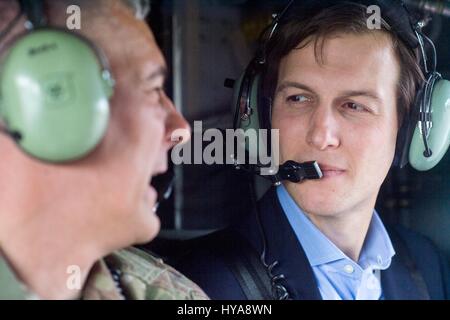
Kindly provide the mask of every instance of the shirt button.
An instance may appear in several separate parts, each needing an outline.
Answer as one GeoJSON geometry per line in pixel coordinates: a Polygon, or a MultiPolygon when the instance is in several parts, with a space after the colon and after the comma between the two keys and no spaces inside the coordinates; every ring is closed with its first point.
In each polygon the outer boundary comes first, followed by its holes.
{"type": "Polygon", "coordinates": [[[344,267],[344,271],[349,274],[352,274],[354,271],[354,267],[351,265],[345,265],[344,267]]]}

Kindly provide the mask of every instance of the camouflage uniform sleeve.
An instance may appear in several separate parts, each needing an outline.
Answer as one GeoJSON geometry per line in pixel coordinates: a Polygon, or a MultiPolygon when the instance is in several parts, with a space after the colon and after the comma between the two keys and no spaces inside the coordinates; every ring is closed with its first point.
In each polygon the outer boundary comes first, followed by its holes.
{"type": "Polygon", "coordinates": [[[104,259],[108,266],[118,271],[120,275],[120,286],[126,299],[141,300],[208,300],[207,295],[195,284],[173,268],[163,263],[163,261],[154,257],[143,250],[131,247],[123,250],[117,251],[104,259]]]}
{"type": "Polygon", "coordinates": [[[39,298],[36,294],[32,293],[16,276],[9,264],[7,262],[5,258],[0,255],[0,300],[38,300],[39,298]]]}

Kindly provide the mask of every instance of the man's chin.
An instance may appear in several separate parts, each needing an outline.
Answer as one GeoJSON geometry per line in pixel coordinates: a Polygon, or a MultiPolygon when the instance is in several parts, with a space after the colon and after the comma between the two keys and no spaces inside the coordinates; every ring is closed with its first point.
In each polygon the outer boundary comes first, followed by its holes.
{"type": "Polygon", "coordinates": [[[342,210],[340,210],[344,205],[343,196],[337,194],[332,192],[323,191],[303,190],[301,192],[296,188],[290,192],[298,206],[307,214],[316,214],[322,216],[333,216],[337,215],[342,210]]]}
{"type": "Polygon", "coordinates": [[[136,234],[137,236],[135,244],[145,244],[153,240],[158,234],[160,230],[161,223],[159,217],[152,211],[154,210],[149,210],[143,220],[138,226],[139,230],[136,234]]]}
{"type": "Polygon", "coordinates": [[[339,204],[333,202],[329,202],[325,203],[321,202],[307,201],[308,202],[304,202],[301,206],[303,212],[309,216],[311,215],[330,218],[333,217],[337,217],[341,211],[340,208],[339,204]]]}

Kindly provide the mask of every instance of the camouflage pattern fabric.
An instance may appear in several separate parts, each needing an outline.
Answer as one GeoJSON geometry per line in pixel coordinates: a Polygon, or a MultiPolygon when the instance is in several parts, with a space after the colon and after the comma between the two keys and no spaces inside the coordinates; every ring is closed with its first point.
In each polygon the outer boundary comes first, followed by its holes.
{"type": "MultiPolygon", "coordinates": [[[[199,287],[175,270],[158,259],[137,248],[127,248],[113,253],[95,264],[91,270],[83,288],[80,298],[86,300],[123,300],[127,299],[138,300],[154,300],[158,299],[169,300],[205,300],[209,298],[199,287]]],[[[10,299],[19,300],[39,299],[39,297],[28,290],[26,286],[18,280],[9,265],[0,255],[0,300],[10,299]]]]}
{"type": "Polygon", "coordinates": [[[0,255],[0,300],[35,300],[39,298],[35,294],[31,293],[25,285],[17,279],[14,273],[9,265],[5,259],[0,255]]]}
{"type": "Polygon", "coordinates": [[[143,300],[205,300],[209,298],[206,295],[199,287],[175,270],[149,254],[137,248],[129,248],[115,252],[107,257],[93,268],[83,291],[82,299],[120,299],[143,300]],[[119,285],[116,284],[110,270],[115,270],[115,276],[119,285]]]}

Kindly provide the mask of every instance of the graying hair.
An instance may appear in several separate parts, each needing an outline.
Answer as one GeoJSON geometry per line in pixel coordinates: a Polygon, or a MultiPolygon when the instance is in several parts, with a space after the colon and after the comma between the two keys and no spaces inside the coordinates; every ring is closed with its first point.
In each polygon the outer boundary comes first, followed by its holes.
{"type": "MultiPolygon", "coordinates": [[[[77,5],[91,12],[94,17],[102,12],[102,10],[108,10],[108,7],[114,6],[116,4],[122,5],[126,8],[130,10],[135,17],[140,20],[145,20],[151,8],[151,0],[44,0],[47,6],[51,6],[55,8],[65,9],[61,12],[66,12],[65,8],[70,5],[77,5]]],[[[8,23],[14,19],[13,14],[10,13],[18,8],[18,2],[9,0],[0,0],[0,31],[4,31],[8,23]]],[[[4,51],[5,48],[7,48],[10,41],[5,42],[3,36],[0,40],[0,51],[4,51]]],[[[1,52],[0,57],[1,59],[1,52]]]]}
{"type": "Polygon", "coordinates": [[[48,4],[59,4],[64,6],[75,5],[82,7],[88,8],[99,9],[114,5],[113,1],[123,4],[126,8],[130,9],[133,14],[136,18],[140,20],[144,20],[150,11],[151,5],[151,0],[55,0],[46,0],[48,4]]]}
{"type": "Polygon", "coordinates": [[[151,5],[150,0],[120,0],[127,6],[132,9],[134,14],[137,19],[144,20],[149,13],[151,8],[151,5]]]}

